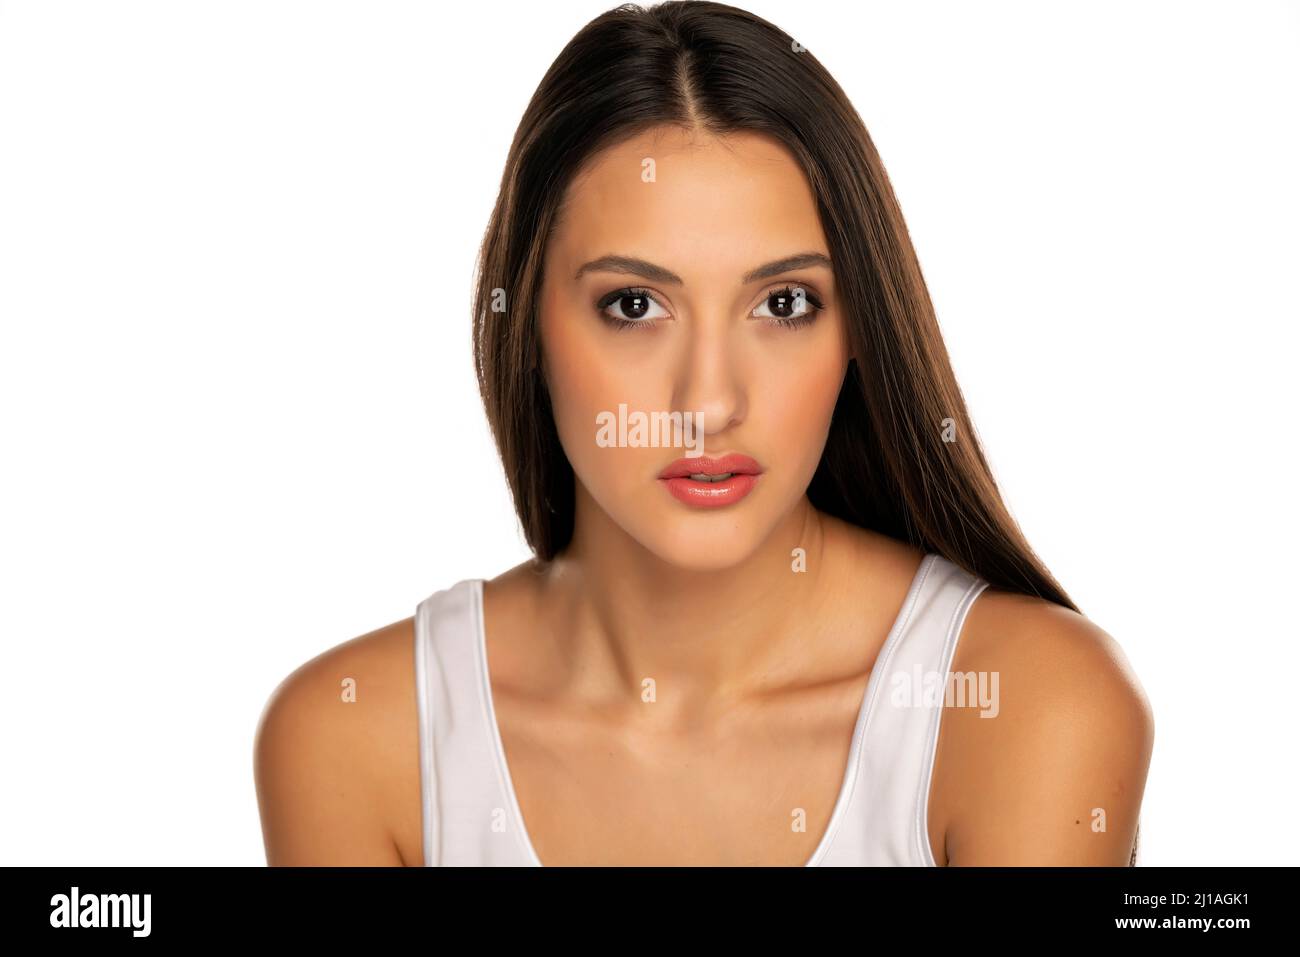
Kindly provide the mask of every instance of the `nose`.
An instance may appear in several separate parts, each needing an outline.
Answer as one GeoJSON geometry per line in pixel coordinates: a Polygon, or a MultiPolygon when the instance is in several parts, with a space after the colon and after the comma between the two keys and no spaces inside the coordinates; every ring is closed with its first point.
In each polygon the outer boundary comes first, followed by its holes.
{"type": "Polygon", "coordinates": [[[743,421],[746,410],[747,397],[742,358],[730,324],[717,316],[692,323],[689,335],[683,337],[681,353],[676,362],[674,390],[674,409],[696,413],[705,437],[725,433],[743,421]]]}

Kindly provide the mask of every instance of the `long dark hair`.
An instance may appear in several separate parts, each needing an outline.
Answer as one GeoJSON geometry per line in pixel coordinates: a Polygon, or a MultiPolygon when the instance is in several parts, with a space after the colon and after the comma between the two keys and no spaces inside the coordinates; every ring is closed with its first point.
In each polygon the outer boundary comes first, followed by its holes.
{"type": "Polygon", "coordinates": [[[914,248],[888,177],[864,124],[840,87],[815,57],[781,29],[744,10],[716,2],[677,0],[644,8],[628,3],[598,16],[579,31],[550,66],[529,103],[510,146],[499,194],[479,253],[472,334],[479,386],[527,541],[540,561],[548,561],[568,545],[574,523],[574,475],[559,440],[540,366],[537,306],[546,242],[567,186],[583,163],[605,147],[664,123],[720,134],[742,130],[769,134],[789,148],[810,181],[829,248],[852,356],[831,424],[824,453],[807,493],[814,506],[837,517],[941,555],[996,587],[1036,596],[1079,611],[1028,544],[1002,501],[956,382],[914,248]]]}

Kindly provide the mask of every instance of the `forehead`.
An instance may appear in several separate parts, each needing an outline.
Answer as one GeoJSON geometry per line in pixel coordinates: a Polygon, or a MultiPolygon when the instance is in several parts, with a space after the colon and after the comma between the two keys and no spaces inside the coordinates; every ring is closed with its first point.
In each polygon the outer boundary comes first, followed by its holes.
{"type": "Polygon", "coordinates": [[[569,185],[551,242],[551,256],[568,265],[609,253],[645,256],[688,278],[693,266],[724,265],[737,276],[756,263],[797,251],[827,251],[814,195],[800,165],[780,142],[758,133],[740,132],[719,136],[660,126],[595,154],[569,185]]]}

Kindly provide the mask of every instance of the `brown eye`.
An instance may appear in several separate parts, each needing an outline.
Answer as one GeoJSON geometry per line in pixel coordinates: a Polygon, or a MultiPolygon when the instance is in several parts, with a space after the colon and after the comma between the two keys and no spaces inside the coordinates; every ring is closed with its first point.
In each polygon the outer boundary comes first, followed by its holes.
{"type": "Polygon", "coordinates": [[[811,321],[823,308],[822,301],[803,286],[794,285],[782,287],[771,291],[753,314],[757,318],[767,318],[780,325],[798,326],[811,321]],[[761,312],[765,307],[769,311],[761,312]]]}
{"type": "Polygon", "coordinates": [[[610,293],[599,300],[596,305],[602,317],[615,325],[623,326],[649,324],[655,319],[665,317],[669,315],[647,290],[636,288],[625,288],[610,293]]]}

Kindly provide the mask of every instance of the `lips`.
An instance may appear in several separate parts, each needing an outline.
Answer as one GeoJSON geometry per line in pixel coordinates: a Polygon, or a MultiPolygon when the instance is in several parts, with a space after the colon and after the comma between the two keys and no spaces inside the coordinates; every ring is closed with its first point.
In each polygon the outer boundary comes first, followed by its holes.
{"type": "Polygon", "coordinates": [[[739,454],[729,454],[718,458],[703,456],[679,459],[668,466],[659,475],[660,480],[705,475],[711,476],[746,475],[756,476],[763,470],[753,458],[739,454]]]}
{"type": "Polygon", "coordinates": [[[715,508],[730,505],[743,499],[752,489],[763,469],[750,457],[738,454],[730,454],[718,458],[704,456],[679,459],[660,472],[659,480],[673,497],[684,504],[698,508],[715,508]]]}

